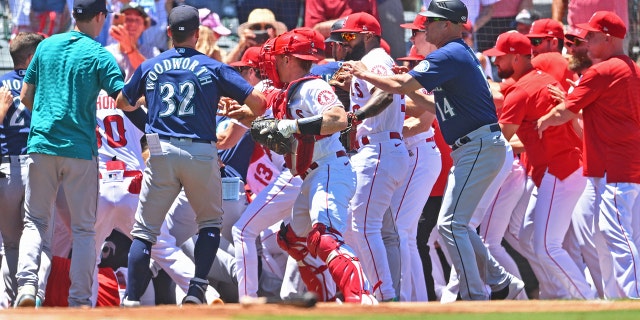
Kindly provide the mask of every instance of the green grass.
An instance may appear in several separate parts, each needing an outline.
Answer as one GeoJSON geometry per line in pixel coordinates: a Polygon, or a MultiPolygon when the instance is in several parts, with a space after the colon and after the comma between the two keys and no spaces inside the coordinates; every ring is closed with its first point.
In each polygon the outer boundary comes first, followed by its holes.
{"type": "MultiPolygon", "coordinates": [[[[432,313],[416,314],[362,314],[358,316],[354,315],[337,316],[327,315],[294,316],[274,315],[261,315],[260,319],[272,320],[303,319],[346,319],[350,320],[359,319],[375,320],[382,319],[405,320],[413,319],[428,320],[529,320],[533,319],[552,320],[598,320],[602,319],[621,320],[640,320],[640,311],[636,310],[616,310],[614,311],[574,312],[534,312],[512,313],[476,313],[472,314],[464,313],[442,313],[436,314],[432,313]]],[[[255,320],[255,317],[241,316],[236,319],[250,319],[255,320]]]]}

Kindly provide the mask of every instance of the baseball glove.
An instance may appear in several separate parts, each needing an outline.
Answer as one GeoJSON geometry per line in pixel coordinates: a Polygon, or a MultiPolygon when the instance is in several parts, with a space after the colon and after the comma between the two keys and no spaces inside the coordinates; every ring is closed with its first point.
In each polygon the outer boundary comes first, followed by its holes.
{"type": "Polygon", "coordinates": [[[291,153],[292,149],[293,136],[285,137],[278,131],[278,124],[279,120],[274,118],[258,117],[251,124],[250,132],[254,141],[281,155],[291,153]]]}

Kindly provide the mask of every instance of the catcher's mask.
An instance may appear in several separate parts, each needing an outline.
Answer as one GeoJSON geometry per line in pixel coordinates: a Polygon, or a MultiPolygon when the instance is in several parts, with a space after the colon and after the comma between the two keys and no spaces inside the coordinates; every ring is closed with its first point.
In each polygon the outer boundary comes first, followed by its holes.
{"type": "Polygon", "coordinates": [[[301,59],[316,62],[324,59],[324,51],[325,47],[324,38],[319,32],[309,28],[297,28],[269,40],[263,45],[261,52],[260,70],[263,76],[271,80],[276,88],[283,88],[284,84],[280,79],[276,69],[275,60],[275,55],[289,55],[301,59]]]}

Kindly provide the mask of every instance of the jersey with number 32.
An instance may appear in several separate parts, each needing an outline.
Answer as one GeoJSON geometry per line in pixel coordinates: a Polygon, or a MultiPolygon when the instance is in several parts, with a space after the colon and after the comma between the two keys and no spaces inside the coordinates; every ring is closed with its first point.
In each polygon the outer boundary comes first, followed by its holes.
{"type": "Polygon", "coordinates": [[[153,58],[149,59],[142,63],[125,85],[122,91],[130,105],[134,105],[139,98],[144,95],[147,103],[148,113],[146,129],[147,133],[156,133],[167,136],[202,139],[212,141],[217,141],[215,124],[218,103],[221,96],[229,97],[243,104],[246,98],[254,88],[231,67],[207,56],[194,49],[180,47],[168,50],[153,58]]]}
{"type": "Polygon", "coordinates": [[[485,125],[497,123],[496,110],[486,78],[479,62],[472,50],[460,38],[446,44],[437,50],[431,53],[413,69],[408,73],[413,77],[428,91],[433,91],[436,104],[436,115],[443,135],[446,142],[451,145],[459,138],[485,125]]]}

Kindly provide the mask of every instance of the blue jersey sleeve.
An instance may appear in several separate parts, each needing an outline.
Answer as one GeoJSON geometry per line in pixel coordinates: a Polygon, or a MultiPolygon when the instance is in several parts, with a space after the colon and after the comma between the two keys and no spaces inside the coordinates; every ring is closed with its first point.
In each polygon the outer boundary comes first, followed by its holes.
{"type": "Polygon", "coordinates": [[[433,52],[428,56],[408,73],[413,77],[428,91],[432,91],[437,87],[446,82],[456,77],[460,70],[459,65],[455,60],[448,57],[448,52],[442,50],[438,50],[433,52]]]}
{"type": "Polygon", "coordinates": [[[142,69],[142,65],[136,69],[130,79],[126,83],[122,89],[122,93],[124,97],[131,106],[135,105],[138,99],[143,96],[145,87],[144,82],[142,79],[143,74],[142,69]]]}
{"type": "Polygon", "coordinates": [[[253,88],[238,72],[228,65],[221,65],[214,74],[218,79],[220,91],[220,96],[224,96],[232,98],[242,104],[243,104],[247,96],[252,92],[253,88]]]}

